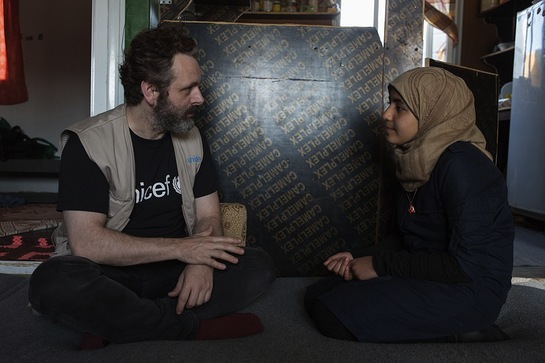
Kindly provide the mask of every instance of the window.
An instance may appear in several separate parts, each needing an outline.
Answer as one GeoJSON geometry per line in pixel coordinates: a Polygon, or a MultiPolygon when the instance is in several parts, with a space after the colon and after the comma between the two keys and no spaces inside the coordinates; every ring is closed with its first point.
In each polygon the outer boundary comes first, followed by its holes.
{"type": "Polygon", "coordinates": [[[449,14],[450,18],[435,14],[430,21],[434,22],[435,26],[428,21],[424,21],[423,38],[423,57],[450,63],[459,64],[459,53],[458,49],[455,45],[453,38],[457,39],[460,31],[458,19],[461,19],[463,7],[463,1],[447,0],[437,1],[426,1],[432,4],[438,11],[445,14],[449,14]]]}
{"type": "Polygon", "coordinates": [[[340,1],[336,1],[341,5],[340,26],[348,26],[375,27],[382,41],[384,41],[385,9],[387,0],[344,0],[340,1]]]}
{"type": "Polygon", "coordinates": [[[432,59],[444,62],[449,62],[449,57],[452,53],[452,42],[444,32],[434,27],[427,22],[424,22],[424,35],[423,33],[424,41],[423,45],[424,53],[424,58],[432,58],[432,59]]]}
{"type": "MultiPolygon", "coordinates": [[[[386,0],[337,0],[341,8],[340,26],[358,26],[373,27],[377,28],[380,38],[384,43],[384,36],[386,0]]],[[[444,31],[433,26],[424,20],[423,39],[423,65],[425,58],[431,58],[440,61],[448,62],[458,64],[457,59],[458,55],[452,39],[444,31]]],[[[454,19],[461,19],[463,1],[446,0],[427,1],[437,7],[441,11],[456,14],[454,19]]]]}

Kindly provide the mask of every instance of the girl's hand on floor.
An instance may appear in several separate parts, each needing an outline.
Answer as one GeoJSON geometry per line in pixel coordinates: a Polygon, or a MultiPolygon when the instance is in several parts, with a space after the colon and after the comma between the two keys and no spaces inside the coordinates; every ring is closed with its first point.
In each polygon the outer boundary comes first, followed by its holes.
{"type": "Polygon", "coordinates": [[[353,255],[349,252],[342,252],[334,255],[328,258],[323,264],[327,269],[337,275],[346,279],[345,276],[349,271],[349,264],[353,259],[353,255]]]}

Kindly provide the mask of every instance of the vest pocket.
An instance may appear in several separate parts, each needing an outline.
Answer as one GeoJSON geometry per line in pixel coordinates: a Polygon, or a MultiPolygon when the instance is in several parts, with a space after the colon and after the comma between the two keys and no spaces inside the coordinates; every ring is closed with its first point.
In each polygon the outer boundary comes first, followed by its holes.
{"type": "Polygon", "coordinates": [[[134,200],[132,199],[124,199],[118,198],[110,192],[109,206],[108,215],[108,220],[106,224],[107,227],[116,230],[121,231],[125,227],[129,220],[129,218],[133,208],[134,200]]]}

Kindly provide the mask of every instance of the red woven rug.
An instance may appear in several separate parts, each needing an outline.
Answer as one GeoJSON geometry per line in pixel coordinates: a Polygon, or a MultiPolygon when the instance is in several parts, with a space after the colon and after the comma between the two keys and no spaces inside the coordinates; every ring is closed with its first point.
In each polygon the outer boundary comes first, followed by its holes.
{"type": "Polygon", "coordinates": [[[54,251],[54,247],[51,241],[51,235],[55,228],[49,229],[29,232],[8,236],[0,237],[0,260],[7,261],[43,261],[49,258],[49,255],[54,251]]]}
{"type": "Polygon", "coordinates": [[[62,220],[62,213],[56,211],[56,204],[26,204],[20,206],[5,208],[0,208],[0,261],[42,261],[47,259],[54,250],[54,247],[51,241],[51,235],[55,228],[62,220]]]}

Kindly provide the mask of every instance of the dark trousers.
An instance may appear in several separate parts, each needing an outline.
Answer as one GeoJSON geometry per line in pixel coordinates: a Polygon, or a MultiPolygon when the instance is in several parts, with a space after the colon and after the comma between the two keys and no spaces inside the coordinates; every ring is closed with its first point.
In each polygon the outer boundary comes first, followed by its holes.
{"type": "Polygon", "coordinates": [[[324,335],[332,338],[346,340],[356,341],[356,338],[324,303],[319,300],[321,295],[333,289],[338,285],[343,283],[344,280],[339,277],[335,276],[322,279],[307,287],[305,295],[304,304],[305,309],[310,317],[311,317],[318,330],[324,335]]]}
{"type": "Polygon", "coordinates": [[[505,339],[500,331],[498,335],[492,330],[492,337],[479,334],[493,325],[503,305],[501,298],[479,280],[469,283],[445,283],[389,276],[382,276],[374,279],[345,281],[336,275],[319,280],[306,288],[305,307],[308,313],[322,334],[335,338],[365,342],[449,342],[460,338],[466,341],[496,341],[505,339]],[[480,335],[475,337],[468,337],[467,333],[480,335]]]}
{"type": "Polygon", "coordinates": [[[246,248],[245,254],[239,257],[239,264],[228,264],[227,270],[214,270],[213,291],[209,302],[193,309],[186,309],[179,316],[175,311],[177,299],[166,296],[175,286],[180,275],[187,265],[178,261],[168,261],[123,267],[99,265],[86,258],[71,256],[54,257],[39,265],[31,276],[29,290],[29,299],[34,310],[55,320],[71,326],[81,331],[98,335],[109,341],[118,343],[148,340],[167,340],[192,339],[198,331],[199,321],[229,314],[238,311],[258,297],[271,285],[275,278],[275,269],[273,261],[267,253],[260,249],[246,248]]]}

